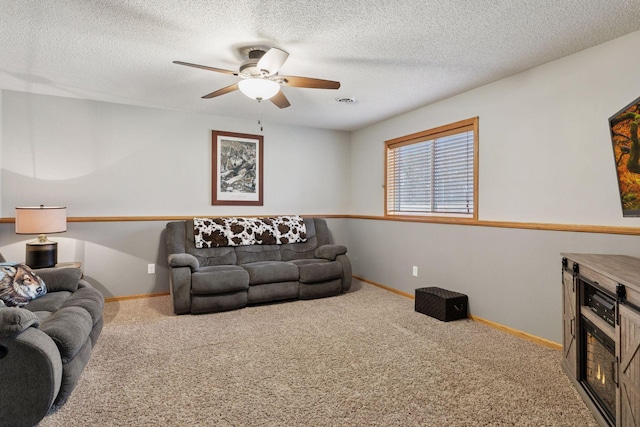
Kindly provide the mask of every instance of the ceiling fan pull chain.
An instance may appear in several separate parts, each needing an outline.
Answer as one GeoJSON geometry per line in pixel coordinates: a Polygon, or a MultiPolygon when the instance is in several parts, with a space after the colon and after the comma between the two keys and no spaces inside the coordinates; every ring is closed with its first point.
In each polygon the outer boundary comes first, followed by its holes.
{"type": "Polygon", "coordinates": [[[262,101],[258,100],[258,109],[259,111],[258,124],[260,128],[260,131],[263,132],[263,127],[261,123],[262,113],[261,102],[262,101]]]}

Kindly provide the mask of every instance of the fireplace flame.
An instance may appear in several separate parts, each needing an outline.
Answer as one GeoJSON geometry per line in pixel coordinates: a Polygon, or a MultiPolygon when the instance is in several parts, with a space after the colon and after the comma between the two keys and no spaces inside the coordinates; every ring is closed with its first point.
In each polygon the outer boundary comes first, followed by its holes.
{"type": "Polygon", "coordinates": [[[601,381],[601,382],[604,386],[606,383],[606,376],[604,372],[601,372],[601,368],[599,363],[597,367],[596,379],[601,381]]]}

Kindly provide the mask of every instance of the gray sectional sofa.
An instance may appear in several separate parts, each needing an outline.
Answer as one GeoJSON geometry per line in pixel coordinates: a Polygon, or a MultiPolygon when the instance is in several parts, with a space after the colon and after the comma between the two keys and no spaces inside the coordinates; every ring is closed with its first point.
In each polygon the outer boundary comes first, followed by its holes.
{"type": "Polygon", "coordinates": [[[166,225],[170,288],[175,314],[216,312],[237,309],[252,304],[291,299],[311,299],[337,295],[350,289],[352,277],[351,265],[344,246],[332,244],[332,239],[326,221],[320,218],[298,218],[299,223],[289,227],[286,222],[290,217],[246,218],[236,220],[232,218],[197,219],[171,222],[166,225]],[[262,225],[254,226],[253,223],[271,223],[272,219],[280,225],[273,225],[277,235],[275,239],[271,232],[263,232],[262,225]],[[301,228],[298,242],[289,235],[282,237],[281,231],[288,231],[293,228],[301,228]],[[234,229],[242,238],[228,237],[229,228],[234,229]],[[210,246],[197,247],[197,243],[202,243],[202,235],[210,246]],[[210,225],[218,227],[214,232],[210,225]],[[203,223],[206,230],[201,234],[203,223]]]}
{"type": "MultiPolygon", "coordinates": [[[[104,301],[102,294],[82,279],[82,271],[78,268],[52,268],[34,270],[37,275],[44,280],[48,293],[31,301],[22,308],[0,306],[0,426],[34,426],[48,413],[64,404],[79,380],[81,374],[88,362],[93,348],[102,330],[104,301]]],[[[0,262],[5,260],[0,253],[0,262]]]]}

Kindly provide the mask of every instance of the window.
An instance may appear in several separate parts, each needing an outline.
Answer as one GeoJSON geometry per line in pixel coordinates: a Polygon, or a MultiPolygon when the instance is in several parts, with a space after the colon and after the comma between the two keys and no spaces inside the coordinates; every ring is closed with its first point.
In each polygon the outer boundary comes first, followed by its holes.
{"type": "Polygon", "coordinates": [[[477,219],[477,189],[478,117],[384,142],[386,151],[386,199],[385,214],[405,216],[439,216],[471,218],[477,219]]]}

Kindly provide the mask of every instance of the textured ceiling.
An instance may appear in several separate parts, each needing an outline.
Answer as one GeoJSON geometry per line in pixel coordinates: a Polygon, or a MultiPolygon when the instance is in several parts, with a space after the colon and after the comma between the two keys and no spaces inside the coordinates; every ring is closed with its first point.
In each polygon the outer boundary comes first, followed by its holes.
{"type": "Polygon", "coordinates": [[[318,1],[272,0],[0,0],[0,88],[5,89],[236,117],[341,130],[353,130],[497,80],[640,29],[640,2],[636,0],[514,0],[420,1],[336,0],[318,1]],[[174,59],[237,71],[241,59],[237,50],[250,45],[278,46],[291,54],[279,73],[341,81],[340,90],[283,88],[292,106],[281,110],[269,102],[258,103],[237,92],[206,100],[200,97],[237,81],[237,77],[173,64],[174,59]],[[358,103],[349,104],[336,102],[335,98],[357,97],[358,103]]]}

